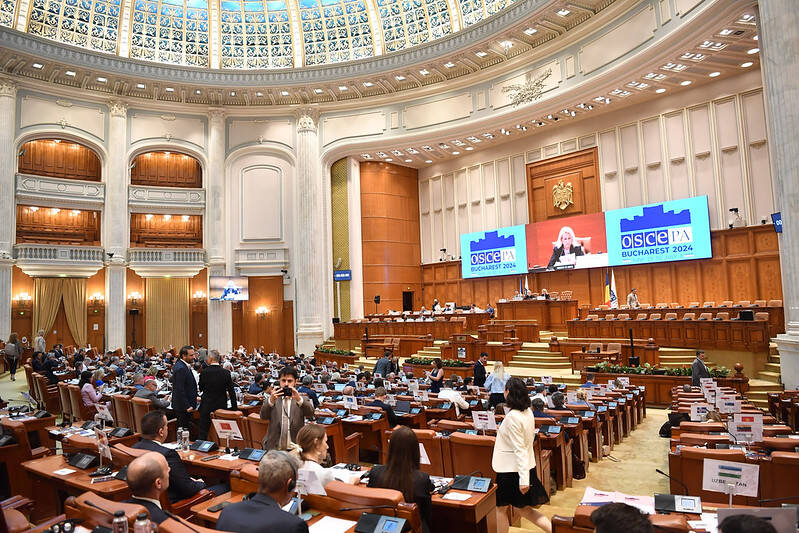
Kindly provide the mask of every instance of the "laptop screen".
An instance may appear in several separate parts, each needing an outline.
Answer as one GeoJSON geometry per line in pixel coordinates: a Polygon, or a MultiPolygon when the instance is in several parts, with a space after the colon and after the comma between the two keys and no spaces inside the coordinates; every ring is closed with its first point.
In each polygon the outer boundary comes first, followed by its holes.
{"type": "Polygon", "coordinates": [[[394,408],[395,412],[402,413],[409,413],[411,408],[411,402],[403,400],[397,400],[396,404],[394,408]]]}

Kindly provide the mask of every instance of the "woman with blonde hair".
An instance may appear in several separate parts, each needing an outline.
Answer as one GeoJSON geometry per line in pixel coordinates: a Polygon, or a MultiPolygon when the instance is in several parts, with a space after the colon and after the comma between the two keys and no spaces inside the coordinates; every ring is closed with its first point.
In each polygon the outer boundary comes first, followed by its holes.
{"type": "Polygon", "coordinates": [[[493,366],[492,372],[487,378],[484,387],[490,392],[489,401],[489,406],[494,408],[499,404],[505,402],[504,390],[509,377],[505,372],[504,367],[501,361],[496,361],[493,366]]]}
{"type": "MultiPolygon", "coordinates": [[[[297,448],[295,451],[299,457],[302,463],[301,468],[313,471],[323,488],[330,482],[336,479],[335,473],[347,472],[345,470],[328,468],[324,468],[321,464],[327,460],[329,447],[327,441],[326,429],[323,425],[311,423],[303,426],[297,434],[296,441],[297,448]]],[[[354,484],[360,481],[358,477],[354,477],[350,482],[354,484]]]]}
{"type": "Polygon", "coordinates": [[[555,241],[552,255],[547,266],[548,269],[552,269],[557,263],[562,263],[566,262],[571,264],[575,261],[565,261],[563,257],[568,254],[572,254],[568,257],[572,258],[585,255],[582,245],[576,243],[576,235],[573,229],[568,226],[563,226],[560,231],[556,241],[555,241]]]}

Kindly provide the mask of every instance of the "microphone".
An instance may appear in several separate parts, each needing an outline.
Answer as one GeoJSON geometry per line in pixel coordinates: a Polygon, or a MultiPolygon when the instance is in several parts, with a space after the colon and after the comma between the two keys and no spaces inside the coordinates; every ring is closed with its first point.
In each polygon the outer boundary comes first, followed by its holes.
{"type": "Polygon", "coordinates": [[[656,468],[655,471],[660,474],[671,480],[678,482],[684,489],[686,497],[689,493],[689,490],[687,485],[685,484],[680,480],[675,477],[671,476],[663,471],[659,469],[656,468]]]}
{"type": "Polygon", "coordinates": [[[114,514],[88,500],[85,500],[84,503],[89,506],[98,510],[108,515],[113,517],[115,515],[114,514]]]}
{"type": "Polygon", "coordinates": [[[387,505],[383,504],[383,505],[364,506],[356,507],[338,508],[338,512],[353,511],[367,510],[386,509],[391,509],[394,517],[396,517],[396,511],[395,507],[391,505],[387,505]]]}
{"type": "Polygon", "coordinates": [[[786,501],[794,499],[799,499],[799,496],[786,496],[788,497],[783,497],[764,499],[759,499],[758,501],[758,505],[761,505],[763,503],[768,503],[786,501]]]}
{"type": "Polygon", "coordinates": [[[165,509],[163,509],[163,511],[166,515],[182,524],[193,532],[196,533],[200,533],[199,531],[190,525],[189,526],[189,522],[175,515],[169,511],[165,509]]]}

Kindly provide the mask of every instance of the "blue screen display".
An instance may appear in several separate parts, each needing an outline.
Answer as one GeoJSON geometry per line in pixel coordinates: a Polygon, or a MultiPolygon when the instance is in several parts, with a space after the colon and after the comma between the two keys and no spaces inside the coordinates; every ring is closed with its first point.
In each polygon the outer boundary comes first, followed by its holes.
{"type": "Polygon", "coordinates": [[[525,225],[517,225],[492,231],[478,232],[461,235],[462,277],[467,278],[497,276],[515,274],[524,274],[528,272],[525,225]]]}
{"type": "Polygon", "coordinates": [[[617,266],[708,258],[712,256],[710,240],[710,228],[707,196],[690,198],[609,211],[605,212],[605,221],[609,261],[610,266],[617,266]]]}

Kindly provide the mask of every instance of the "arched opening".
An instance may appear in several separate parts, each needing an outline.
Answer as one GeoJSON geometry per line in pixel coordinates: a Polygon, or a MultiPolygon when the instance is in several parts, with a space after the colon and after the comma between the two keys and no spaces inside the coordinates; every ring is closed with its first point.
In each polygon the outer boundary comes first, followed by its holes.
{"type": "Polygon", "coordinates": [[[29,141],[22,145],[18,154],[18,172],[22,174],[100,182],[102,166],[99,155],[92,149],[71,140],[58,138],[43,138],[29,141]]]}
{"type": "Polygon", "coordinates": [[[202,167],[199,160],[187,154],[169,151],[151,151],[140,154],[134,159],[131,170],[131,185],[191,188],[202,188],[202,167]]]}

